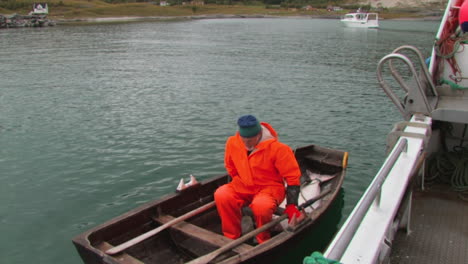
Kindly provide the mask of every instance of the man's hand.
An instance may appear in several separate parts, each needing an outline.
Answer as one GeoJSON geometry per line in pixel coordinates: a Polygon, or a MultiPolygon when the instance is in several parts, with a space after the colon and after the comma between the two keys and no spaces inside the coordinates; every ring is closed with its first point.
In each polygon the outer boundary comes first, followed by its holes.
{"type": "Polygon", "coordinates": [[[302,221],[305,217],[305,215],[299,211],[297,206],[298,202],[298,198],[300,191],[300,186],[296,186],[295,185],[291,186],[288,186],[286,190],[286,203],[287,203],[286,207],[285,212],[288,216],[288,224],[291,226],[295,226],[297,223],[302,221]]]}
{"type": "Polygon", "coordinates": [[[292,204],[288,204],[284,212],[288,215],[288,223],[291,223],[291,221],[294,217],[299,220],[301,215],[301,213],[298,209],[296,205],[292,204]]]}

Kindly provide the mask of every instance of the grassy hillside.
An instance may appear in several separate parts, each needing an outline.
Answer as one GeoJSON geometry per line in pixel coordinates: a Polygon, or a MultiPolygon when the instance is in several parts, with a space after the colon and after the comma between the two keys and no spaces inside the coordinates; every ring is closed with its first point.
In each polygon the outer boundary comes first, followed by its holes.
{"type": "MultiPolygon", "coordinates": [[[[306,11],[300,8],[293,8],[305,5],[299,3],[288,6],[284,4],[280,5],[267,5],[262,2],[243,2],[248,4],[223,5],[209,4],[201,6],[185,5],[178,5],[163,7],[156,4],[159,0],[157,2],[125,3],[110,3],[110,1],[126,1],[124,0],[52,0],[47,2],[49,6],[49,18],[54,19],[72,19],[106,17],[153,17],[160,16],[164,17],[200,15],[226,14],[241,15],[274,15],[278,16],[297,15],[326,16],[339,16],[347,12],[347,10],[336,12],[329,12],[324,9],[318,9],[306,11]]],[[[0,0],[0,14],[8,14],[17,13],[23,15],[28,14],[32,9],[33,2],[40,2],[45,1],[23,0],[0,0]]],[[[381,12],[381,17],[386,18],[411,17],[417,17],[421,15],[414,12],[402,12],[394,13],[388,10],[383,10],[386,12],[381,12]]],[[[351,4],[350,8],[354,9],[356,7],[351,4]]],[[[313,1],[318,5],[320,1],[313,1]]],[[[324,1],[325,7],[327,1],[324,1]]]]}
{"type": "MultiPolygon", "coordinates": [[[[292,15],[311,12],[302,11],[294,9],[269,6],[259,2],[251,5],[238,4],[234,5],[220,5],[212,4],[200,6],[184,5],[179,5],[162,7],[154,3],[147,2],[145,3],[110,3],[99,0],[55,0],[51,1],[46,1],[49,6],[49,18],[62,18],[66,19],[81,18],[109,17],[132,16],[183,16],[208,14],[242,14],[249,15],[254,14],[277,15],[292,15]]],[[[0,0],[0,13],[5,14],[16,13],[24,15],[29,13],[32,8],[32,3],[38,1],[24,0],[0,0]]],[[[325,10],[317,10],[318,14],[326,12],[325,10]]]]}

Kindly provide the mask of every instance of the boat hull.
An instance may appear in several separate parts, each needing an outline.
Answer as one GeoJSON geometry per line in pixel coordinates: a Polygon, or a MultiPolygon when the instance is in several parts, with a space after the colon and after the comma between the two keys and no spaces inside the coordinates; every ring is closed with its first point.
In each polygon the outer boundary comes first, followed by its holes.
{"type": "MultiPolygon", "coordinates": [[[[106,254],[107,250],[148,232],[213,201],[213,193],[219,187],[227,183],[229,179],[228,175],[222,175],[202,182],[183,191],[168,195],[160,199],[146,204],[79,235],[72,240],[84,263],[184,263],[205,255],[233,241],[222,235],[220,219],[214,205],[212,208],[174,225],[132,246],[120,253],[113,255],[106,254]]],[[[257,245],[251,240],[225,252],[215,259],[212,263],[238,263],[251,262],[279,248],[313,226],[316,220],[328,209],[340,190],[345,174],[346,169],[347,153],[342,151],[328,149],[313,145],[297,149],[295,153],[302,172],[302,192],[300,204],[314,196],[311,186],[319,183],[320,193],[327,193],[321,199],[305,209],[307,215],[306,219],[293,228],[287,227],[287,219],[271,230],[272,238],[264,243],[257,245]],[[327,180],[322,183],[311,179],[311,175],[326,176],[327,180]]],[[[275,219],[281,215],[280,209],[274,217],[275,219]]]]}
{"type": "Polygon", "coordinates": [[[377,28],[379,27],[378,23],[374,22],[368,22],[350,21],[345,21],[341,20],[342,24],[346,27],[355,28],[377,28]]]}

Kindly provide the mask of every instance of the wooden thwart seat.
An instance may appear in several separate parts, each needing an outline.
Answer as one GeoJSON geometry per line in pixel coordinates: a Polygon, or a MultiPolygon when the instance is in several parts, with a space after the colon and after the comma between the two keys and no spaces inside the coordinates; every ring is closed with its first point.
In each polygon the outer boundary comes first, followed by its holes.
{"type": "MultiPolygon", "coordinates": [[[[205,229],[187,222],[183,221],[171,227],[172,228],[184,233],[189,236],[195,237],[198,239],[205,241],[210,244],[221,247],[233,241],[226,237],[211,231],[205,229]]],[[[251,250],[254,247],[247,244],[242,244],[232,249],[235,253],[244,253],[251,250]]],[[[166,223],[174,219],[174,217],[169,215],[165,215],[153,218],[156,221],[162,224],[166,223]]]]}
{"type": "MultiPolygon", "coordinates": [[[[123,263],[134,264],[142,264],[144,263],[130,255],[123,252],[113,256],[112,257],[118,260],[123,263]]],[[[104,252],[109,249],[113,248],[114,246],[104,241],[97,245],[97,246],[95,247],[104,252]]]]}

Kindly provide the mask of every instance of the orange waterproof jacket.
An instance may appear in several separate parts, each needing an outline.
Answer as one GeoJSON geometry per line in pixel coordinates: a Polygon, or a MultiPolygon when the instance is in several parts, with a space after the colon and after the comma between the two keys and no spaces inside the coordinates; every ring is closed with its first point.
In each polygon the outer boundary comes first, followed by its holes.
{"type": "Polygon", "coordinates": [[[225,155],[225,166],[229,175],[232,177],[232,184],[237,192],[243,193],[254,194],[267,187],[272,189],[272,191],[284,197],[284,181],[289,185],[300,185],[300,181],[301,171],[290,147],[278,140],[278,136],[275,130],[267,123],[262,122],[262,139],[249,156],[238,131],[234,136],[229,137],[226,144],[225,155]]]}

